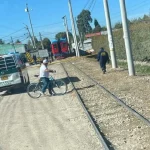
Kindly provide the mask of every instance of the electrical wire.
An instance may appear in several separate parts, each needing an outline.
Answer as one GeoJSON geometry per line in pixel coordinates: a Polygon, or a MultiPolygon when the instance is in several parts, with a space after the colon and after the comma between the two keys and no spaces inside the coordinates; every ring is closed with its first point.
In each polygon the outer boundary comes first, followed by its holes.
{"type": "Polygon", "coordinates": [[[4,38],[8,37],[12,35],[25,29],[26,28],[22,28],[14,32],[9,34],[9,35],[1,37],[1,39],[6,39],[4,38]]]}
{"type": "Polygon", "coordinates": [[[83,9],[85,9],[90,1],[91,0],[87,0],[87,2],[84,7],[83,9]]]}
{"type": "Polygon", "coordinates": [[[98,0],[95,0],[93,4],[93,7],[91,9],[91,14],[93,10],[97,1],[98,0]]]}
{"type": "Polygon", "coordinates": [[[92,0],[88,8],[89,11],[92,6],[94,2],[94,0],[92,0]]]}

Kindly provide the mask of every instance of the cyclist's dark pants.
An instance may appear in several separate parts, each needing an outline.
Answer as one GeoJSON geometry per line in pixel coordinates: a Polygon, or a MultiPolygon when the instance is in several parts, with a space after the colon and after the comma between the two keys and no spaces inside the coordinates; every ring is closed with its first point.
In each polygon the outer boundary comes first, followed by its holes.
{"type": "Polygon", "coordinates": [[[106,61],[100,61],[100,65],[103,72],[104,70],[106,73],[106,61]]]}
{"type": "Polygon", "coordinates": [[[51,90],[52,88],[51,87],[51,83],[49,79],[50,78],[42,77],[41,79],[44,84],[42,88],[42,92],[45,93],[46,89],[48,88],[50,94],[52,94],[51,90]]]}

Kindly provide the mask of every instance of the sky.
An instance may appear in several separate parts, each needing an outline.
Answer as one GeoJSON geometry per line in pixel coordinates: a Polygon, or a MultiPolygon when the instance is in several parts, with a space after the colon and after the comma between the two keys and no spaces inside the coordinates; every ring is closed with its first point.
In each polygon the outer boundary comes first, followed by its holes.
{"type": "MultiPolygon", "coordinates": [[[[71,25],[68,4],[68,0],[0,0],[0,12],[1,16],[0,27],[0,39],[3,39],[6,43],[10,42],[11,36],[15,42],[18,38],[23,43],[27,42],[28,34],[27,30],[25,29],[25,25],[28,25],[30,28],[30,24],[27,12],[25,12],[26,4],[27,2],[29,8],[33,26],[35,36],[39,39],[39,32],[41,32],[42,38],[47,37],[51,40],[55,39],[55,34],[65,30],[62,17],[66,15],[67,17],[69,29],[71,32],[71,25]]],[[[106,26],[105,19],[103,3],[103,0],[71,0],[73,12],[74,17],[77,17],[83,9],[87,9],[91,11],[91,17],[98,20],[99,24],[102,26],[106,26]]],[[[143,16],[145,14],[150,14],[150,0],[125,0],[128,19],[132,19],[143,16]]],[[[110,14],[112,26],[117,22],[121,22],[120,9],[119,0],[108,0],[110,14]]],[[[93,26],[93,23],[90,25],[93,26]]]]}

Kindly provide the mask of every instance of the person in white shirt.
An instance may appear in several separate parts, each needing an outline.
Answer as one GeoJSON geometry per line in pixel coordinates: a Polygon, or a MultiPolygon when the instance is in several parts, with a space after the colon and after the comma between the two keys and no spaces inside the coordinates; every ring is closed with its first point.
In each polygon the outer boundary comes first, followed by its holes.
{"type": "MultiPolygon", "coordinates": [[[[49,72],[55,72],[57,71],[48,69],[47,65],[48,67],[48,60],[46,59],[44,59],[42,64],[40,68],[40,81],[41,79],[44,84],[42,88],[42,93],[41,93],[43,96],[46,91],[46,90],[48,86],[48,90],[50,86],[49,76],[49,72]]],[[[49,93],[52,95],[52,91],[50,89],[49,93]]]]}

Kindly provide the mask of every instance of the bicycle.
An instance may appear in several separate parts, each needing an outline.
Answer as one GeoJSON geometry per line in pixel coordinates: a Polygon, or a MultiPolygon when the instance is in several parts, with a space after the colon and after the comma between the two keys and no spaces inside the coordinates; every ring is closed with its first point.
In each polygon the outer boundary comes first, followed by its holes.
{"type": "MultiPolygon", "coordinates": [[[[54,79],[51,75],[49,78],[50,82],[50,86],[48,86],[49,93],[49,95],[52,91],[53,95],[62,95],[66,93],[67,91],[67,86],[65,82],[61,79],[54,79]]],[[[40,79],[38,83],[32,83],[28,85],[27,90],[28,95],[32,98],[38,98],[43,94],[41,94],[43,83],[40,79]]],[[[38,75],[35,75],[35,77],[38,77],[38,75]]]]}

